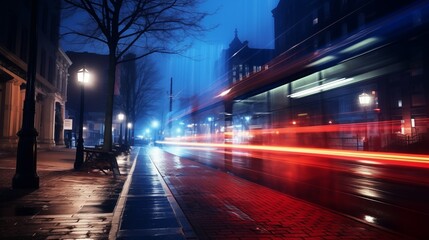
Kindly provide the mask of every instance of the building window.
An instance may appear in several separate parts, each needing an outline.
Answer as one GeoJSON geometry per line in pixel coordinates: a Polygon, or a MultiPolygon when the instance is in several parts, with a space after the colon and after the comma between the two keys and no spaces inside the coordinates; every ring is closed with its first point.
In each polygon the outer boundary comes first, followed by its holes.
{"type": "Polygon", "coordinates": [[[313,25],[317,25],[319,21],[317,17],[313,19],[313,25]]]}
{"type": "Polygon", "coordinates": [[[318,17],[318,13],[317,10],[314,10],[312,14],[312,20],[313,18],[312,23],[313,25],[317,25],[319,21],[318,17]]]}

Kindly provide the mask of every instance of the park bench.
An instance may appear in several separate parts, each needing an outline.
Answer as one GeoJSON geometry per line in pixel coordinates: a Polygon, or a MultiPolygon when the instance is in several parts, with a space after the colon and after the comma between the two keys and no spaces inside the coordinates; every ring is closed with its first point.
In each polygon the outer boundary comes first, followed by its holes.
{"type": "Polygon", "coordinates": [[[108,152],[101,149],[95,148],[84,148],[84,152],[85,156],[84,166],[88,169],[97,169],[101,171],[107,175],[108,171],[112,171],[114,177],[115,177],[121,174],[120,173],[118,165],[116,158],[116,154],[113,152],[108,152]]]}

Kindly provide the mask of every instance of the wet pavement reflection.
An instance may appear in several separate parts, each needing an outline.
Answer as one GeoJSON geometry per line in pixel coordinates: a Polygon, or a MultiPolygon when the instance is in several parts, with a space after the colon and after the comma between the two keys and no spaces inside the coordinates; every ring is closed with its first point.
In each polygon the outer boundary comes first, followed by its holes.
{"type": "Polygon", "coordinates": [[[223,164],[227,161],[220,152],[170,147],[163,147],[168,151],[178,155],[233,174],[301,199],[309,201],[347,215],[365,222],[421,239],[429,238],[429,230],[426,226],[429,222],[429,185],[428,181],[429,169],[412,166],[400,166],[385,164],[378,164],[368,161],[355,161],[309,156],[298,154],[265,153],[239,152],[231,154],[232,164],[228,169],[223,164]]]}

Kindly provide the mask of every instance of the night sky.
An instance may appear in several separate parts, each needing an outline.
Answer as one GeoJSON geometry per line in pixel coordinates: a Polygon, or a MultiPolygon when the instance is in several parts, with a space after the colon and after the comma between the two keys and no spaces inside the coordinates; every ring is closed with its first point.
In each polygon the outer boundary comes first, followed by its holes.
{"type": "Polygon", "coordinates": [[[216,88],[226,80],[217,72],[216,65],[220,58],[221,51],[228,48],[229,43],[233,40],[235,29],[238,31],[238,36],[241,41],[249,41],[249,47],[254,48],[274,48],[274,32],[273,19],[271,11],[277,6],[279,0],[208,0],[203,9],[209,12],[213,12],[217,9],[216,13],[208,18],[206,24],[209,26],[217,25],[216,29],[206,33],[204,41],[194,43],[194,47],[185,54],[194,60],[178,56],[164,56],[160,58],[167,62],[167,68],[162,71],[167,81],[173,76],[174,86],[174,97],[179,100],[193,94],[198,94],[207,89],[207,87],[216,88]]]}
{"type": "MultiPolygon", "coordinates": [[[[168,94],[170,78],[173,78],[174,84],[174,98],[176,103],[192,95],[200,93],[209,87],[214,88],[225,80],[219,74],[216,68],[216,64],[220,64],[221,51],[228,48],[229,43],[233,40],[235,28],[238,32],[238,36],[241,41],[249,41],[249,47],[254,48],[274,48],[274,34],[273,19],[271,11],[277,6],[279,0],[207,0],[205,4],[201,6],[202,10],[208,12],[215,12],[215,14],[208,17],[206,20],[206,26],[217,26],[216,28],[206,33],[203,39],[195,40],[192,48],[183,54],[188,57],[184,57],[173,55],[159,55],[153,56],[157,61],[160,74],[160,82],[162,87],[166,89],[165,103],[161,103],[167,107],[168,103],[168,94]]],[[[75,45],[62,41],[61,46],[66,51],[76,51],[81,52],[85,51],[106,54],[106,50],[100,47],[95,48],[90,46],[75,45]]],[[[68,24],[74,24],[72,20],[62,22],[63,27],[68,24]]]]}

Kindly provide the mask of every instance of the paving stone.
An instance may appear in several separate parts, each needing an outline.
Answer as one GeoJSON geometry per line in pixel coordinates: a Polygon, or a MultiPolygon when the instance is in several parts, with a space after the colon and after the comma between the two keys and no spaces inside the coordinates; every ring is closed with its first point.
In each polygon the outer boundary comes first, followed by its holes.
{"type": "Polygon", "coordinates": [[[158,169],[168,182],[170,188],[197,235],[203,239],[326,239],[359,239],[363,234],[373,240],[384,239],[403,239],[403,237],[391,233],[334,213],[330,211],[245,180],[208,167],[190,160],[173,156],[165,152],[155,151],[151,155],[158,169]]]}
{"type": "Polygon", "coordinates": [[[63,163],[54,162],[51,152],[41,152],[38,156],[38,161],[45,166],[55,166],[55,168],[46,168],[38,169],[40,184],[39,189],[33,190],[11,190],[11,183],[14,172],[4,168],[0,158],[0,239],[107,239],[111,225],[113,211],[130,167],[122,167],[124,175],[115,179],[110,175],[102,175],[95,172],[73,171],[75,152],[58,150],[63,163]],[[82,212],[88,214],[80,214],[82,212]]]}

